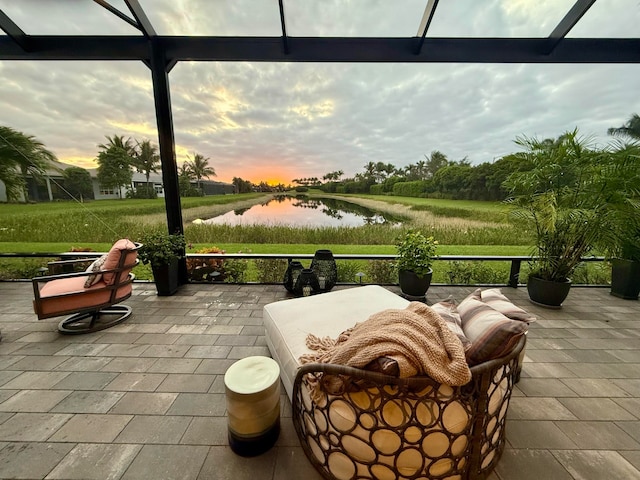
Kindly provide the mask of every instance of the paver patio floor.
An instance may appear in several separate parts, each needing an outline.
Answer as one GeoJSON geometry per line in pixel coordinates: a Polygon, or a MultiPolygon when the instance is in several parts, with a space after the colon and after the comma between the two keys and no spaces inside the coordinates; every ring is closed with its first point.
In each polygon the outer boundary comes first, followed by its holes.
{"type": "MultiPolygon", "coordinates": [[[[58,319],[37,321],[32,309],[32,288],[29,282],[0,282],[0,464],[0,478],[43,479],[220,479],[244,480],[321,479],[302,452],[293,427],[290,402],[283,393],[281,404],[282,432],[275,447],[259,457],[245,458],[235,455],[228,446],[223,376],[227,368],[238,359],[252,355],[268,355],[262,323],[263,305],[287,298],[284,288],[277,285],[186,285],[173,297],[157,297],[153,284],[135,283],[133,296],[126,302],[135,312],[125,323],[94,334],[67,336],[57,333],[58,319]]],[[[516,304],[538,316],[538,321],[530,326],[522,377],[515,390],[508,413],[506,450],[490,480],[640,479],[640,302],[613,298],[605,288],[573,288],[562,309],[552,310],[531,305],[525,289],[504,288],[503,292],[516,304]]],[[[473,287],[430,287],[426,300],[431,304],[450,295],[461,301],[473,287]]]]}

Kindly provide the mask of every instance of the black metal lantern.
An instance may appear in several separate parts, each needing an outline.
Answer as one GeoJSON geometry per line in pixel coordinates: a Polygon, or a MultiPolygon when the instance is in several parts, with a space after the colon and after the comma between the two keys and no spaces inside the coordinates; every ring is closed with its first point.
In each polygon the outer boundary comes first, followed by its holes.
{"type": "Polygon", "coordinates": [[[318,290],[321,292],[326,292],[331,290],[337,282],[337,266],[335,260],[331,251],[326,249],[316,251],[310,267],[316,275],[318,282],[318,290]]]}
{"type": "Polygon", "coordinates": [[[285,272],[283,282],[284,286],[289,292],[294,293],[294,288],[297,280],[300,274],[304,267],[299,261],[289,261],[287,269],[285,272]]]}
{"type": "Polygon", "coordinates": [[[319,290],[318,280],[315,273],[310,269],[305,268],[301,270],[295,283],[293,293],[297,295],[310,296],[314,292],[319,290]]]}

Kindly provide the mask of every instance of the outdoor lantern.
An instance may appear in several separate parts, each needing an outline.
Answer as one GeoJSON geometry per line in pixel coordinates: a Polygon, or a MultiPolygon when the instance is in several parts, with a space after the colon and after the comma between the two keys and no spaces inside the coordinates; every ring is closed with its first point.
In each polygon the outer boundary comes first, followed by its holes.
{"type": "Polygon", "coordinates": [[[337,282],[337,266],[331,250],[317,250],[311,263],[310,267],[316,275],[318,282],[318,290],[321,292],[326,292],[331,290],[337,282]]]}
{"type": "Polygon", "coordinates": [[[319,290],[318,278],[312,269],[305,269],[307,268],[301,270],[295,283],[294,288],[294,294],[299,295],[305,296],[309,296],[315,291],[319,290]]]}
{"type": "Polygon", "coordinates": [[[294,293],[294,288],[297,279],[299,275],[303,268],[303,265],[298,261],[289,261],[287,269],[285,272],[284,277],[283,283],[285,287],[289,292],[294,293]]]}

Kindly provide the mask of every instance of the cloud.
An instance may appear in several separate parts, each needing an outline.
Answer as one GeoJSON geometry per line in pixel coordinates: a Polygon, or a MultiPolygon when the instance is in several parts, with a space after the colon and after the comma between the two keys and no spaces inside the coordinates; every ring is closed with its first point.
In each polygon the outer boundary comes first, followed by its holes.
{"type": "MultiPolygon", "coordinates": [[[[467,157],[473,164],[489,161],[518,150],[512,141],[519,135],[555,137],[576,127],[602,144],[607,142],[606,128],[622,125],[640,106],[636,84],[640,74],[640,65],[396,64],[180,62],[169,76],[178,163],[197,152],[209,158],[222,181],[236,176],[258,182],[263,174],[280,172],[288,178],[318,176],[341,169],[348,177],[362,171],[365,163],[380,161],[402,167],[437,149],[454,161],[467,157]]],[[[0,62],[0,123],[37,137],[62,160],[90,167],[106,135],[118,134],[158,142],[150,70],[140,62],[4,62],[0,62]]],[[[409,0],[405,9],[390,8],[391,2],[367,0],[348,2],[333,0],[325,2],[284,2],[291,35],[359,34],[415,36],[426,0],[409,0]]],[[[440,2],[429,35],[478,35],[511,36],[548,35],[572,4],[572,0],[516,1],[440,2]]],[[[202,0],[141,1],[159,34],[281,35],[278,12],[272,1],[214,3],[202,0]]],[[[54,29],[54,6],[43,7],[41,13],[29,2],[5,9],[20,24],[28,20],[32,29],[54,29]]],[[[640,13],[635,0],[609,0],[622,31],[640,23],[640,13]]],[[[571,33],[586,35],[591,31],[612,31],[606,11],[595,17],[590,10],[571,33]]],[[[85,27],[105,30],[101,14],[87,17],[85,27]]],[[[85,18],[80,10],[69,17],[69,24],[85,18]]],[[[113,4],[127,10],[122,0],[113,4]]],[[[63,21],[56,29],[66,28],[63,21]]]]}

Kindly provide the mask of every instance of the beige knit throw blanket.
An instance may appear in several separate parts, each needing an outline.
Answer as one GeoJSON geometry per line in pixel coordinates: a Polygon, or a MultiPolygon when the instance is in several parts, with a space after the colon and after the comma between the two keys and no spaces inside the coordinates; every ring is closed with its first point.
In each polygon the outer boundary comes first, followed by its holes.
{"type": "Polygon", "coordinates": [[[412,302],[404,309],[388,309],[372,315],[365,321],[344,332],[334,341],[328,337],[320,338],[312,334],[307,335],[306,345],[315,352],[301,356],[300,363],[331,363],[361,368],[380,357],[390,357],[398,363],[401,378],[419,375],[427,375],[438,382],[453,386],[464,385],[470,381],[471,375],[461,341],[450,330],[443,319],[427,305],[419,302],[412,302]]]}

